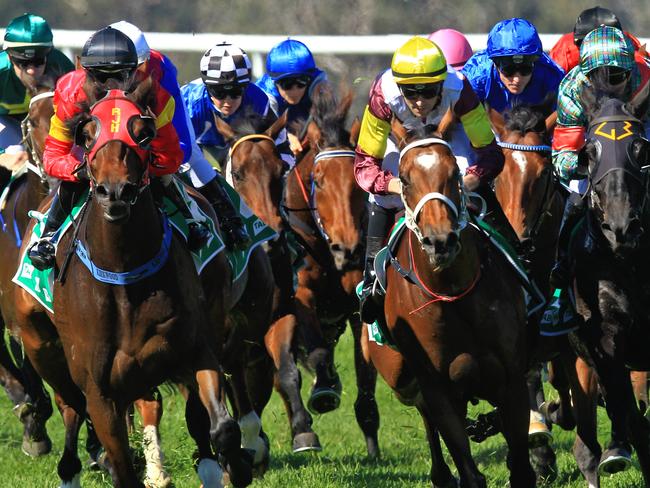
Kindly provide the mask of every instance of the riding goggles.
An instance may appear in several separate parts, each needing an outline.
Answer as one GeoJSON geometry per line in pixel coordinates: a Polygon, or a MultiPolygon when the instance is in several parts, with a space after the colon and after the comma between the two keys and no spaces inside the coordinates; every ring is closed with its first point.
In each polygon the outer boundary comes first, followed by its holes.
{"type": "Polygon", "coordinates": [[[300,88],[306,88],[310,81],[310,78],[305,76],[301,76],[299,77],[289,77],[280,79],[275,82],[280,88],[286,91],[292,89],[294,86],[300,88]]]}
{"type": "Polygon", "coordinates": [[[509,77],[513,77],[517,73],[521,76],[527,76],[531,75],[534,69],[534,62],[515,63],[511,63],[504,61],[497,64],[498,69],[504,76],[509,77]]]}
{"type": "Polygon", "coordinates": [[[441,94],[443,87],[443,82],[437,82],[439,83],[419,84],[410,85],[400,84],[399,87],[401,92],[404,97],[408,99],[415,99],[419,98],[426,99],[432,99],[437,97],[441,94]]]}
{"type": "Polygon", "coordinates": [[[135,68],[126,69],[122,68],[121,69],[87,68],[87,73],[95,80],[100,83],[105,83],[111,79],[123,82],[128,81],[135,72],[135,68]]]}
{"type": "Polygon", "coordinates": [[[29,59],[23,59],[11,56],[10,57],[13,64],[18,66],[22,69],[26,69],[30,66],[39,67],[46,63],[46,57],[37,57],[29,59]]]}
{"type": "Polygon", "coordinates": [[[242,97],[245,88],[246,87],[238,84],[228,85],[211,85],[207,84],[207,89],[211,97],[212,97],[218,100],[224,100],[228,97],[232,99],[236,99],[242,97]]]}

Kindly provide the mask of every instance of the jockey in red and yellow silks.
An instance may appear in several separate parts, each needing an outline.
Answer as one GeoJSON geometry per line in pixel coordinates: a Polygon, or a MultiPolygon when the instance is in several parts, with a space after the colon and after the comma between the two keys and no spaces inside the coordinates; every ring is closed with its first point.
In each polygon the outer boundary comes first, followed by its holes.
{"type": "MultiPolygon", "coordinates": [[[[54,98],[54,111],[43,157],[44,168],[49,175],[66,181],[74,181],[78,179],[71,173],[82,161],[82,154],[73,150],[73,135],[66,126],[66,122],[82,111],[79,104],[88,100],[83,88],[88,75],[84,69],[78,69],[63,76],[57,83],[54,98]]],[[[174,99],[153,79],[153,89],[156,95],[156,104],[151,108],[156,116],[157,135],[151,143],[155,164],[150,165],[150,173],[155,176],[175,173],[182,162],[183,156],[179,143],[179,139],[171,122],[175,106],[174,99]]]]}
{"type": "Polygon", "coordinates": [[[393,115],[408,128],[418,128],[427,125],[438,125],[450,109],[461,124],[454,124],[446,134],[453,152],[460,164],[461,159],[468,166],[463,180],[467,189],[480,191],[491,209],[502,216],[497,227],[510,228],[488,184],[502,171],[504,157],[496,142],[485,111],[465,77],[448,65],[440,48],[430,40],[420,37],[414,37],[395,52],[390,69],[381,74],[372,85],[368,104],[365,110],[357,146],[354,170],[357,184],[370,193],[371,206],[368,224],[364,281],[360,299],[362,319],[371,324],[380,312],[374,300],[367,300],[371,293],[374,280],[373,264],[375,256],[382,246],[396,210],[401,208],[401,185],[398,178],[399,150],[389,137],[391,129],[390,122],[393,115]]]}

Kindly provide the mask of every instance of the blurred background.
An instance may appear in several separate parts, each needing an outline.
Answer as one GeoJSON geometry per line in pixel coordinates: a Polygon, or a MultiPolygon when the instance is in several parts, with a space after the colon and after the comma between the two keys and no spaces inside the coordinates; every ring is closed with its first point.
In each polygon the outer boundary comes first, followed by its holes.
{"type": "MultiPolygon", "coordinates": [[[[593,1],[577,0],[549,0],[534,2],[527,0],[239,0],[51,0],[47,2],[40,0],[0,0],[0,9],[3,13],[2,28],[13,18],[25,12],[37,13],[47,19],[53,29],[87,30],[94,31],[115,21],[127,20],[147,32],[216,33],[215,42],[236,34],[257,34],[293,36],[308,35],[350,35],[427,34],[441,28],[450,27],[465,33],[487,33],[498,20],[517,16],[526,18],[536,26],[539,33],[563,33],[572,31],[577,15],[583,10],[596,5],[593,1]]],[[[356,95],[352,113],[361,114],[371,80],[390,64],[390,55],[326,55],[316,54],[317,66],[326,71],[333,83],[352,87],[356,95]]],[[[600,5],[615,11],[624,28],[638,37],[650,37],[650,11],[648,0],[614,0],[600,5]]],[[[164,50],[177,66],[180,85],[198,77],[201,52],[186,53],[164,50]]],[[[205,51],[212,46],[198,46],[205,51]]],[[[547,51],[553,46],[545,45],[547,51]]]]}

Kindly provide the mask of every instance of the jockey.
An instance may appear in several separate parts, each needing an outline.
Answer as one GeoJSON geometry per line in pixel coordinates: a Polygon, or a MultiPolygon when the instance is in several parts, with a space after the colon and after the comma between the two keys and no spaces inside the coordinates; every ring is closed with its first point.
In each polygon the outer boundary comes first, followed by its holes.
{"type": "MultiPolygon", "coordinates": [[[[620,22],[615,13],[608,9],[597,6],[580,12],[576,21],[573,32],[565,34],[561,37],[549,52],[551,58],[568,73],[574,67],[580,63],[580,45],[587,34],[598,26],[605,25],[617,28],[623,30],[620,22]]],[[[628,32],[623,32],[634,44],[635,51],[638,51],[641,46],[639,40],[628,32]]]]}
{"type": "Polygon", "coordinates": [[[494,138],[485,110],[465,77],[448,65],[440,48],[430,40],[414,36],[395,52],[390,69],[380,74],[371,86],[368,104],[365,109],[357,147],[354,168],[356,181],[363,189],[371,194],[363,290],[360,297],[362,317],[365,322],[373,323],[379,311],[374,309],[373,300],[367,300],[371,293],[374,279],[373,264],[375,256],[382,246],[395,213],[403,206],[400,199],[401,185],[398,176],[399,148],[389,139],[391,118],[395,116],[409,128],[437,124],[450,109],[462,124],[455,124],[460,134],[452,131],[450,141],[454,154],[463,155],[463,151],[476,151],[477,163],[468,168],[463,182],[469,191],[478,191],[486,200],[498,222],[493,222],[500,230],[510,228],[510,236],[515,235],[502,212],[494,194],[488,185],[503,167],[504,157],[494,138]],[[470,148],[464,147],[466,139],[472,142],[470,148]]]}
{"type": "MultiPolygon", "coordinates": [[[[628,101],[650,83],[650,69],[644,61],[636,57],[632,41],[618,28],[607,26],[599,26],[586,35],[580,48],[580,64],[570,71],[560,85],[558,99],[558,117],[553,142],[553,163],[560,178],[565,181],[583,179],[587,176],[586,169],[580,165],[578,154],[585,144],[585,134],[587,126],[587,118],[580,98],[584,88],[591,85],[591,80],[596,76],[606,75],[613,93],[617,94],[621,100],[628,101]]],[[[573,193],[567,201],[558,244],[558,260],[551,273],[552,284],[557,288],[565,288],[571,279],[568,260],[568,248],[572,229],[583,214],[584,203],[580,193],[573,193]]],[[[648,133],[650,125],[646,119],[646,133],[648,133]]]]}
{"type": "MultiPolygon", "coordinates": [[[[216,128],[215,117],[219,117],[229,124],[251,112],[267,118],[271,123],[277,118],[271,107],[270,99],[263,90],[251,82],[251,63],[245,51],[228,43],[220,43],[205,52],[200,62],[201,77],[181,87],[182,96],[186,105],[193,130],[197,134],[196,141],[202,149],[212,155],[219,164],[224,165],[229,146],[216,128]]],[[[275,140],[282,158],[291,168],[296,163],[290,150],[285,129],[283,129],[275,140]]]]}
{"type": "Polygon", "coordinates": [[[435,43],[442,51],[448,63],[457,70],[462,70],[468,59],[473,55],[473,51],[469,42],[462,33],[454,29],[447,28],[438,30],[430,34],[427,38],[435,43]]]}
{"type": "Polygon", "coordinates": [[[31,97],[27,89],[36,87],[41,83],[46,81],[53,84],[62,75],[75,69],[73,63],[60,51],[54,48],[52,32],[46,20],[37,15],[27,13],[13,19],[6,29],[4,37],[4,51],[0,53],[0,133],[0,164],[5,167],[14,167],[21,162],[27,160],[28,156],[21,143],[22,136],[19,123],[27,116],[31,97]]]}
{"type": "MultiPolygon", "coordinates": [[[[139,28],[125,20],[110,25],[128,36],[135,45],[139,63],[136,79],[142,79],[151,76],[174,98],[175,108],[172,123],[179,137],[184,157],[179,172],[187,174],[192,184],[210,203],[219,219],[220,228],[229,249],[245,249],[251,241],[239,214],[235,209],[223,186],[225,183],[219,174],[206,159],[198,146],[193,128],[178,84],[176,67],[168,57],[155,50],[150,49],[145,37],[139,28]]],[[[198,231],[206,233],[205,236],[197,236],[197,240],[203,240],[207,235],[207,229],[199,226],[198,231]]]]}
{"type": "Polygon", "coordinates": [[[266,73],[255,83],[269,95],[274,110],[278,115],[288,109],[289,142],[292,152],[297,155],[302,149],[301,141],[304,137],[307,125],[306,123],[302,134],[292,134],[290,123],[301,120],[305,121],[309,120],[313,94],[322,87],[321,83],[328,81],[326,73],[317,68],[312,54],[305,44],[293,39],[288,39],[271,48],[266,60],[266,73]]]}
{"type": "MultiPolygon", "coordinates": [[[[29,256],[35,268],[42,270],[53,267],[55,259],[55,248],[51,240],[80,196],[87,186],[87,177],[78,169],[83,167],[83,154],[74,145],[73,134],[65,124],[82,110],[81,105],[88,98],[83,86],[95,90],[99,96],[111,89],[131,89],[135,82],[138,59],[134,44],[125,34],[109,26],[94,33],[85,43],[80,60],[82,68],[69,73],[60,78],[56,86],[54,98],[55,113],[52,118],[43,158],[45,170],[49,175],[62,180],[57,193],[52,201],[42,238],[29,249],[29,256]]],[[[166,193],[177,205],[186,218],[191,215],[170,177],[177,171],[183,156],[178,136],[171,122],[175,106],[173,98],[152,79],[155,94],[155,106],[151,107],[156,117],[157,134],[151,144],[152,151],[155,161],[149,168],[150,175],[161,177],[166,193]]]]}
{"type": "Polygon", "coordinates": [[[534,26],[526,20],[518,18],[512,18],[497,23],[488,34],[487,49],[479,51],[468,60],[463,69],[463,73],[469,80],[476,94],[483,103],[500,113],[516,104],[539,105],[550,94],[555,94],[564,75],[563,71],[543,52],[541,40],[534,26]]]}

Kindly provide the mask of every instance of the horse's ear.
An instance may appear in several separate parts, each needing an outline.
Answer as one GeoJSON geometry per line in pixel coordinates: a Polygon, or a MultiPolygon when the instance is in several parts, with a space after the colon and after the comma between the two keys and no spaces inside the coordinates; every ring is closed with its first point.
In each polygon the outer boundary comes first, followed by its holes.
{"type": "Polygon", "coordinates": [[[312,147],[318,147],[322,136],[321,130],[318,126],[314,121],[310,121],[307,127],[306,135],[312,147]]]}
{"type": "Polygon", "coordinates": [[[79,55],[75,55],[75,69],[82,69],[81,60],[80,62],[81,56],[79,55]]]}
{"type": "Polygon", "coordinates": [[[393,117],[391,121],[391,130],[394,136],[396,137],[398,146],[400,150],[402,149],[407,145],[408,131],[397,117],[393,117]]]}
{"type": "Polygon", "coordinates": [[[449,108],[445,113],[442,118],[438,126],[437,133],[438,131],[442,139],[445,139],[447,132],[450,128],[457,120],[451,108],[449,108]]]}
{"type": "Polygon", "coordinates": [[[493,130],[497,136],[502,140],[505,135],[505,120],[502,114],[501,114],[492,108],[486,105],[486,111],[491,125],[493,130]]]}
{"type": "Polygon", "coordinates": [[[647,82],[645,86],[626,104],[626,106],[629,112],[639,119],[644,119],[647,112],[650,101],[649,99],[650,91],[650,82],[647,82]]]}
{"type": "Polygon", "coordinates": [[[554,129],[556,125],[557,119],[557,113],[558,112],[554,111],[545,119],[545,123],[546,133],[547,135],[553,134],[554,129]]]}
{"type": "Polygon", "coordinates": [[[276,139],[278,135],[286,126],[288,118],[288,110],[285,110],[283,114],[265,131],[265,134],[275,139],[276,139]]]}
{"type": "Polygon", "coordinates": [[[343,93],[343,97],[337,109],[337,118],[344,122],[347,116],[348,112],[353,100],[353,95],[352,91],[348,89],[342,92],[343,93]]]}
{"type": "Polygon", "coordinates": [[[361,122],[358,116],[353,120],[350,130],[350,143],[354,148],[357,144],[358,139],[360,132],[361,126],[361,122]]]}
{"type": "Polygon", "coordinates": [[[235,132],[231,126],[219,116],[214,116],[215,124],[216,131],[223,136],[224,140],[228,143],[233,142],[236,138],[235,132]]]}
{"type": "Polygon", "coordinates": [[[153,86],[153,80],[151,75],[137,85],[135,89],[134,89],[130,98],[143,109],[155,105],[154,94],[152,90],[153,86]]]}

